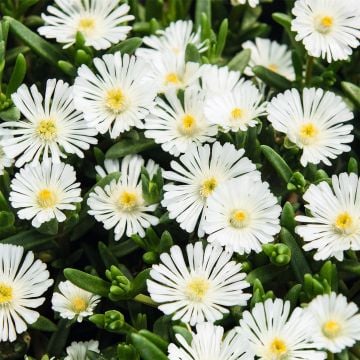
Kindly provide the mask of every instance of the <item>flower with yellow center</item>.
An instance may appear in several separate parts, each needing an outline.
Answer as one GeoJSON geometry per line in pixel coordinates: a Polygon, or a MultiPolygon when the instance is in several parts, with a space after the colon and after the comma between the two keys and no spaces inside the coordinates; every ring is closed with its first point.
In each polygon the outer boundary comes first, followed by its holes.
{"type": "Polygon", "coordinates": [[[38,134],[39,138],[40,138],[45,141],[54,140],[57,136],[58,131],[57,130],[56,122],[52,119],[49,119],[45,120],[41,120],[38,125],[36,130],[38,134]]]}
{"type": "Polygon", "coordinates": [[[79,20],[78,26],[77,28],[79,32],[82,32],[85,37],[90,36],[96,31],[96,21],[94,17],[84,17],[79,20]]]}
{"type": "Polygon", "coordinates": [[[329,320],[325,322],[322,328],[322,330],[325,336],[329,338],[334,338],[340,335],[341,330],[341,326],[339,322],[334,320],[329,320]]]}
{"type": "Polygon", "coordinates": [[[86,310],[88,306],[88,301],[83,298],[79,296],[77,296],[71,300],[72,305],[74,312],[78,313],[78,314],[86,310]]]}
{"type": "Polygon", "coordinates": [[[331,16],[323,15],[319,15],[315,17],[314,24],[315,29],[322,34],[328,34],[332,30],[334,23],[334,18],[331,16]]]}
{"type": "Polygon", "coordinates": [[[270,64],[266,67],[268,67],[268,69],[274,72],[278,72],[279,66],[276,64],[270,64]]]}
{"type": "Polygon", "coordinates": [[[181,84],[181,81],[179,77],[176,73],[173,72],[171,73],[166,74],[164,82],[164,85],[177,85],[181,84]]]}
{"type": "Polygon", "coordinates": [[[179,129],[180,133],[186,136],[192,136],[199,130],[197,126],[197,121],[195,117],[189,114],[186,114],[182,116],[179,123],[179,129]]]}
{"type": "Polygon", "coordinates": [[[202,182],[200,186],[200,194],[202,198],[206,198],[210,196],[213,192],[218,184],[218,180],[214,177],[209,177],[202,182]]]}
{"type": "Polygon", "coordinates": [[[299,133],[299,139],[302,144],[306,145],[310,145],[316,142],[319,131],[315,124],[310,122],[304,124],[300,126],[299,133]]]}
{"type": "Polygon", "coordinates": [[[12,287],[4,283],[0,282],[0,307],[3,306],[4,306],[12,301],[13,297],[13,291],[12,287]]]}
{"type": "Polygon", "coordinates": [[[44,209],[51,208],[52,208],[57,205],[58,201],[59,200],[57,195],[54,190],[46,188],[41,190],[37,193],[37,203],[39,207],[44,209]]]}
{"type": "Polygon", "coordinates": [[[341,213],[336,217],[335,224],[334,224],[337,231],[342,234],[347,234],[347,235],[352,233],[354,229],[354,221],[352,216],[346,211],[341,213]]]}
{"type": "Polygon", "coordinates": [[[124,191],[121,191],[119,196],[117,202],[118,207],[123,211],[128,212],[130,212],[136,209],[141,204],[142,200],[139,195],[136,191],[126,190],[122,190],[124,191]]]}
{"type": "Polygon", "coordinates": [[[188,299],[189,300],[195,302],[202,302],[206,296],[209,289],[210,285],[209,281],[205,278],[199,277],[195,277],[190,280],[186,286],[185,293],[188,299]]]}
{"type": "Polygon", "coordinates": [[[246,227],[249,222],[250,221],[248,212],[244,210],[234,210],[231,214],[229,222],[234,228],[238,228],[240,229],[246,227]]]}
{"type": "Polygon", "coordinates": [[[105,102],[107,109],[108,109],[115,114],[118,114],[126,110],[127,102],[126,97],[124,93],[121,89],[117,88],[113,88],[115,89],[108,90],[106,93],[105,98],[105,102]]]}
{"type": "Polygon", "coordinates": [[[231,115],[230,113],[231,120],[240,120],[244,115],[244,110],[240,108],[236,107],[231,110],[231,115]]]}
{"type": "Polygon", "coordinates": [[[288,348],[283,340],[279,338],[275,338],[270,344],[269,351],[271,355],[271,360],[285,360],[287,356],[288,350],[288,348]]]}

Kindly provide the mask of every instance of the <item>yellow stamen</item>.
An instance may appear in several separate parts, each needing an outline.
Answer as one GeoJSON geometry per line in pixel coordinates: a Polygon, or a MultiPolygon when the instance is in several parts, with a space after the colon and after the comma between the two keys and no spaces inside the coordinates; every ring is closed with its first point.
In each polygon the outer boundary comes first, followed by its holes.
{"type": "Polygon", "coordinates": [[[206,198],[212,194],[212,193],[215,189],[218,183],[218,182],[215,177],[210,177],[203,182],[200,188],[200,195],[204,198],[206,198]]]}
{"type": "Polygon", "coordinates": [[[176,85],[181,83],[180,79],[179,78],[176,73],[168,73],[165,78],[165,83],[166,85],[171,84],[176,85]]]}
{"type": "Polygon", "coordinates": [[[300,140],[304,145],[308,145],[313,143],[316,139],[319,132],[318,128],[312,123],[309,122],[302,125],[300,128],[299,134],[300,140]]]}
{"type": "Polygon", "coordinates": [[[83,298],[79,297],[74,297],[71,302],[72,306],[74,312],[79,313],[80,313],[86,310],[88,305],[86,301],[83,298]]]}
{"type": "Polygon", "coordinates": [[[236,107],[231,111],[231,119],[233,120],[237,120],[243,116],[244,115],[244,111],[240,108],[236,107]]]}
{"type": "Polygon", "coordinates": [[[273,354],[272,359],[281,360],[285,358],[286,354],[288,351],[287,347],[284,341],[278,338],[275,338],[270,345],[270,352],[273,354]]]}
{"type": "Polygon", "coordinates": [[[199,302],[203,301],[207,293],[209,288],[209,284],[208,280],[200,277],[196,278],[194,278],[187,284],[185,292],[187,297],[190,301],[199,302]]]}
{"type": "Polygon", "coordinates": [[[322,330],[323,334],[327,337],[332,339],[333,338],[337,337],[341,331],[341,327],[339,323],[338,322],[333,320],[329,320],[323,325],[322,330]]]}
{"type": "Polygon", "coordinates": [[[274,64],[270,64],[269,66],[268,64],[268,69],[269,69],[274,72],[277,72],[278,70],[278,65],[274,64]]]}
{"type": "Polygon", "coordinates": [[[118,205],[121,210],[126,211],[131,211],[135,209],[139,204],[139,198],[136,192],[130,191],[123,191],[120,195],[118,199],[118,205]]]}
{"type": "Polygon", "coordinates": [[[8,304],[13,298],[13,292],[12,288],[4,283],[0,283],[0,305],[8,304]]]}
{"type": "Polygon", "coordinates": [[[49,189],[46,188],[41,190],[37,193],[37,202],[38,206],[45,209],[54,207],[57,203],[58,202],[58,198],[55,192],[49,189]]]}
{"type": "Polygon", "coordinates": [[[315,19],[315,29],[319,32],[323,34],[326,34],[330,32],[334,24],[334,18],[331,16],[317,16],[315,19]]]}
{"type": "Polygon", "coordinates": [[[353,225],[353,219],[351,215],[347,212],[346,211],[341,213],[337,216],[337,217],[335,221],[335,227],[339,232],[347,234],[347,233],[351,232],[353,225]]]}
{"type": "Polygon", "coordinates": [[[248,223],[249,217],[247,212],[243,210],[236,210],[232,212],[230,219],[230,223],[233,227],[237,228],[241,228],[245,227],[248,223]]]}
{"type": "Polygon", "coordinates": [[[195,131],[197,127],[195,126],[197,125],[196,120],[192,115],[186,114],[182,117],[181,122],[179,127],[179,131],[184,135],[192,135],[195,131]]]}
{"type": "Polygon", "coordinates": [[[113,88],[115,89],[108,90],[105,97],[105,103],[108,109],[117,114],[121,112],[125,109],[126,105],[126,98],[122,90],[117,88],[113,88]]]}
{"type": "Polygon", "coordinates": [[[46,120],[41,120],[38,125],[36,131],[39,137],[43,140],[47,141],[52,140],[56,137],[57,133],[57,127],[55,121],[52,119],[44,119],[46,120]]]}
{"type": "Polygon", "coordinates": [[[82,32],[86,35],[88,35],[95,30],[95,20],[96,19],[88,17],[90,18],[83,18],[79,21],[78,26],[78,31],[82,32]]]}

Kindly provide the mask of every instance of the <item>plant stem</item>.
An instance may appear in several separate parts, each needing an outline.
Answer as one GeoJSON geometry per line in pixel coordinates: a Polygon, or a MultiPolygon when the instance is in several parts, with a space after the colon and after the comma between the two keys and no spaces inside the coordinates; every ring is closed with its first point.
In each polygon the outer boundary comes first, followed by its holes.
{"type": "Polygon", "coordinates": [[[314,58],[312,56],[308,56],[307,59],[306,67],[305,82],[305,86],[309,86],[311,81],[313,68],[314,62],[314,58]]]}
{"type": "Polygon", "coordinates": [[[327,360],[334,360],[334,354],[330,352],[328,352],[327,355],[327,360]]]}
{"type": "Polygon", "coordinates": [[[152,300],[149,296],[141,294],[137,294],[139,295],[135,296],[133,300],[134,300],[140,303],[153,307],[157,308],[158,304],[152,300]]]}

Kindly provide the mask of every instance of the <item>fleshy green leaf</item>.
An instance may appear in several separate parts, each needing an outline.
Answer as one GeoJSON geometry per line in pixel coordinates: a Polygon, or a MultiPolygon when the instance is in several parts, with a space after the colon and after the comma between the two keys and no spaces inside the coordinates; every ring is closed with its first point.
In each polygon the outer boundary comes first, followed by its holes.
{"type": "Polygon", "coordinates": [[[268,69],[263,66],[258,65],[253,67],[252,70],[256,76],[268,85],[277,89],[281,91],[283,91],[292,87],[292,83],[289,80],[282,76],[268,69]]]}
{"type": "Polygon", "coordinates": [[[242,73],[244,72],[244,70],[248,64],[251,56],[251,50],[249,49],[244,49],[235,56],[228,64],[229,69],[232,70],[238,71],[242,73]]]}
{"type": "Polygon", "coordinates": [[[17,89],[22,83],[26,74],[26,67],[27,69],[25,57],[21,54],[20,53],[17,57],[15,65],[9,82],[6,90],[6,94],[8,97],[17,90],[17,89]]]}
{"type": "Polygon", "coordinates": [[[127,139],[122,139],[108,149],[105,156],[108,160],[108,158],[112,159],[121,158],[129,154],[136,154],[153,148],[157,146],[154,140],[145,138],[140,141],[138,140],[126,138],[127,139]]]}

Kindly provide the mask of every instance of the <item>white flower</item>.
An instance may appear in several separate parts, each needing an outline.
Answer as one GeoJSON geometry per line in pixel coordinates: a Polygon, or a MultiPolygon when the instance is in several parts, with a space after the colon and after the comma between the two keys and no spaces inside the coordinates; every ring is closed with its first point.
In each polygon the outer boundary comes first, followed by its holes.
{"type": "Polygon", "coordinates": [[[347,59],[352,53],[352,48],[356,48],[359,46],[360,32],[360,18],[359,5],[357,0],[349,0],[345,1],[333,0],[297,0],[292,11],[295,16],[291,28],[297,34],[295,38],[298,41],[302,41],[306,49],[311,56],[324,58],[329,62],[347,59]]]}
{"type": "Polygon", "coordinates": [[[302,95],[295,89],[288,90],[272,99],[268,106],[268,119],[276,130],[285,133],[291,142],[295,143],[303,152],[300,161],[304,167],[309,163],[316,164],[322,162],[327,165],[331,165],[330,159],[334,159],[343,152],[347,152],[351,150],[350,146],[345,144],[353,142],[353,135],[349,134],[354,129],[352,125],[343,123],[353,119],[353,114],[350,112],[345,103],[340,97],[331,92],[326,92],[322,89],[308,88],[304,88],[302,95]]]}
{"type": "Polygon", "coordinates": [[[11,166],[13,162],[11,158],[7,157],[7,156],[4,151],[2,143],[3,139],[6,138],[12,137],[11,135],[3,136],[0,135],[0,176],[4,174],[4,169],[11,166]]]}
{"type": "Polygon", "coordinates": [[[143,61],[127,54],[122,55],[118,52],[114,54],[107,54],[100,58],[94,58],[94,64],[99,74],[94,74],[86,65],[82,65],[78,70],[78,76],[75,80],[74,91],[74,99],[76,108],[84,113],[85,119],[101,133],[103,134],[109,131],[111,138],[115,138],[132,127],[142,128],[144,118],[153,105],[153,101],[156,95],[157,87],[148,75],[150,70],[148,65],[143,61]]]}
{"type": "Polygon", "coordinates": [[[33,310],[43,304],[45,298],[40,296],[52,285],[53,280],[49,278],[49,273],[46,269],[46,264],[38,260],[34,260],[34,254],[30,250],[24,258],[24,247],[6,244],[0,244],[0,342],[5,341],[15,341],[18,334],[22,333],[27,329],[27,325],[36,322],[39,317],[39,313],[33,310]]]}
{"type": "Polygon", "coordinates": [[[89,144],[97,144],[96,137],[97,131],[85,122],[81,113],[75,110],[73,102],[73,88],[61,80],[52,79],[47,81],[44,99],[34,84],[29,88],[25,85],[20,86],[16,93],[12,94],[12,99],[17,108],[19,109],[26,119],[21,121],[11,121],[0,124],[0,134],[5,135],[7,139],[3,139],[3,148],[6,155],[12,159],[18,157],[15,166],[19,167],[23,166],[27,162],[38,161],[42,155],[44,159],[52,156],[53,162],[60,162],[60,158],[66,158],[66,153],[75,154],[83,159],[84,155],[82,150],[89,150],[89,144]],[[8,138],[8,134],[15,136],[8,138]]]}
{"type": "Polygon", "coordinates": [[[82,322],[83,318],[93,315],[94,310],[100,300],[100,296],[93,294],[78,287],[73,284],[69,281],[60,282],[58,286],[60,292],[54,292],[52,299],[52,309],[57,312],[59,312],[61,317],[68,319],[72,319],[76,318],[77,322],[82,322]]]}
{"type": "Polygon", "coordinates": [[[241,5],[243,5],[247,3],[251,6],[249,7],[255,7],[259,4],[259,0],[231,0],[231,4],[234,6],[241,5]]]}
{"type": "Polygon", "coordinates": [[[189,21],[179,20],[175,22],[171,22],[167,28],[163,30],[158,30],[155,35],[147,36],[143,37],[143,42],[148,48],[141,47],[136,50],[136,55],[143,58],[147,61],[152,61],[153,57],[156,56],[161,55],[166,52],[170,52],[175,57],[183,59],[185,55],[186,48],[188,44],[193,44],[198,49],[200,53],[205,51],[207,47],[201,42],[200,33],[200,27],[196,33],[193,32],[193,23],[190,19],[189,21]]]}
{"type": "Polygon", "coordinates": [[[169,360],[250,360],[254,359],[253,355],[248,352],[247,343],[237,335],[235,330],[230,331],[224,336],[224,329],[220,326],[215,326],[211,323],[204,323],[196,325],[196,333],[192,333],[192,339],[191,344],[188,344],[184,337],[179,334],[175,336],[181,347],[179,347],[172,343],[168,346],[169,360]]]}
{"type": "Polygon", "coordinates": [[[170,90],[164,94],[166,101],[160,98],[156,98],[156,106],[146,119],[145,126],[145,136],[149,138],[153,138],[155,142],[161,144],[163,150],[173,155],[178,156],[182,153],[186,152],[192,143],[200,144],[206,142],[213,142],[217,133],[217,127],[208,123],[205,118],[203,110],[204,102],[204,94],[196,88],[185,88],[183,103],[178,97],[175,90],[170,90]]]}
{"type": "Polygon", "coordinates": [[[171,161],[171,168],[175,171],[165,171],[163,174],[164,178],[175,182],[164,185],[164,198],[161,204],[166,207],[169,212],[169,217],[176,220],[180,223],[180,227],[188,232],[193,232],[201,216],[198,231],[199,236],[203,236],[204,232],[203,227],[203,210],[209,197],[218,185],[226,181],[248,173],[252,174],[253,178],[260,178],[260,174],[256,171],[256,167],[248,158],[244,157],[244,149],[236,150],[232,144],[228,143],[222,145],[216,141],[211,147],[207,144],[200,146],[193,144],[190,145],[188,151],[179,158],[179,162],[171,161]]]}
{"type": "Polygon", "coordinates": [[[213,322],[222,318],[224,313],[228,313],[228,306],[238,305],[245,306],[251,295],[242,292],[250,285],[245,281],[246,274],[241,272],[241,265],[230,260],[233,253],[223,251],[221,247],[209,245],[204,249],[201,242],[197,242],[193,245],[189,243],[186,248],[188,262],[187,266],[179,246],[171,246],[170,254],[164,253],[160,255],[161,265],[153,265],[150,274],[151,280],[147,280],[147,286],[152,300],[160,304],[159,309],[167,315],[172,314],[173,320],[180,320],[193,325],[206,321],[213,322]]]}
{"type": "Polygon", "coordinates": [[[85,45],[94,47],[97,51],[109,48],[112,44],[116,44],[125,39],[132,27],[123,24],[134,19],[134,15],[127,15],[130,9],[129,5],[123,4],[119,6],[119,0],[54,0],[57,7],[51,6],[47,6],[47,12],[51,15],[41,14],[46,24],[38,29],[39,33],[47,38],[54,38],[59,43],[65,44],[64,48],[69,47],[75,43],[77,32],[81,32],[85,40],[85,45]]]}
{"type": "Polygon", "coordinates": [[[251,57],[249,62],[249,66],[245,68],[245,74],[249,76],[253,76],[254,75],[251,68],[258,65],[264,66],[274,72],[278,73],[292,81],[295,79],[295,75],[292,63],[291,54],[286,45],[281,45],[277,42],[269,39],[255,38],[255,42],[247,41],[241,45],[245,49],[251,49],[251,57]]]}
{"type": "Polygon", "coordinates": [[[247,131],[248,127],[254,127],[258,122],[257,118],[266,114],[266,103],[262,102],[262,95],[255,85],[248,81],[238,83],[230,93],[226,93],[218,96],[212,96],[206,100],[204,107],[204,111],[207,119],[210,123],[219,125],[225,131],[247,131]]]}
{"type": "Polygon", "coordinates": [[[320,295],[311,301],[305,311],[315,320],[311,327],[311,335],[314,342],[321,348],[329,351],[333,353],[341,352],[344,348],[353,346],[356,341],[360,340],[360,314],[358,314],[358,307],[354,302],[348,303],[346,297],[341,294],[337,294],[333,292],[330,294],[320,295]]]}
{"type": "MultiPolygon", "coordinates": [[[[115,240],[119,240],[125,232],[128,237],[134,234],[138,234],[143,238],[145,235],[145,229],[153,225],[157,225],[160,219],[150,214],[156,209],[157,204],[148,205],[143,198],[141,180],[140,176],[141,172],[141,168],[144,164],[144,160],[139,155],[128,155],[123,158],[121,165],[121,177],[118,181],[114,180],[103,188],[98,186],[89,194],[88,205],[91,209],[87,212],[96,218],[96,220],[103,223],[106,230],[114,228],[115,240]]],[[[151,169],[154,163],[150,163],[151,169]]]]}
{"type": "Polygon", "coordinates": [[[360,180],[356,174],[341,173],[339,176],[332,175],[332,189],[326,181],[317,185],[311,184],[303,196],[303,198],[308,204],[304,205],[310,211],[312,216],[297,216],[296,220],[305,224],[296,227],[296,231],[307,243],[304,247],[305,251],[317,250],[314,256],[314,260],[324,260],[333,256],[341,262],[344,257],[344,251],[351,249],[356,251],[360,249],[360,180]]]}
{"type": "Polygon", "coordinates": [[[260,181],[255,181],[251,176],[242,176],[219,185],[208,199],[205,214],[204,230],[209,235],[207,239],[211,244],[213,242],[219,245],[224,246],[229,250],[242,254],[254,251],[258,253],[262,251],[261,245],[272,242],[274,235],[280,231],[279,216],[281,212],[281,208],[277,203],[276,197],[270,192],[268,183],[264,183],[260,181]]]}
{"type": "Polygon", "coordinates": [[[13,208],[18,209],[17,215],[21,219],[32,220],[32,225],[37,228],[43,223],[55,218],[58,222],[62,222],[66,220],[66,215],[62,212],[65,210],[76,210],[74,203],[82,202],[80,195],[81,191],[79,183],[75,183],[76,179],[76,174],[74,168],[68,164],[60,163],[52,163],[49,158],[41,163],[36,163],[28,164],[17,173],[11,182],[11,190],[9,199],[13,208]]]}
{"type": "Polygon", "coordinates": [[[302,308],[295,308],[290,315],[290,302],[279,299],[269,299],[262,303],[257,303],[251,312],[247,311],[243,313],[243,318],[240,322],[240,327],[238,330],[242,339],[246,339],[250,342],[249,350],[254,352],[257,358],[261,360],[319,360],[326,359],[326,353],[314,350],[317,344],[313,344],[310,339],[312,329],[309,326],[309,320],[302,308]]]}
{"type": "Polygon", "coordinates": [[[227,66],[219,67],[215,65],[206,64],[201,66],[200,70],[201,72],[201,85],[202,89],[207,93],[207,97],[218,95],[222,95],[231,92],[237,84],[242,82],[245,80],[240,79],[241,73],[237,71],[231,71],[227,66]]]}
{"type": "Polygon", "coordinates": [[[87,360],[90,358],[85,354],[88,350],[93,352],[100,353],[99,346],[99,342],[94,340],[89,340],[91,341],[83,342],[72,342],[71,345],[66,348],[66,350],[67,356],[63,359],[66,360],[87,360]]]}

